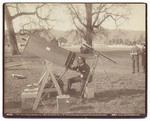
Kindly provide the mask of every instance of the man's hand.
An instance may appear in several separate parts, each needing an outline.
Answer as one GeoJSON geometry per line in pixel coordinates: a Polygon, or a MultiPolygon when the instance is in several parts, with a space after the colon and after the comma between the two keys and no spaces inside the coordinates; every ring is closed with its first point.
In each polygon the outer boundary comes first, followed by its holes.
{"type": "Polygon", "coordinates": [[[79,73],[78,77],[79,76],[81,78],[83,78],[83,74],[79,73]]]}
{"type": "Polygon", "coordinates": [[[77,66],[73,64],[69,67],[72,69],[76,68],[77,66]]]}

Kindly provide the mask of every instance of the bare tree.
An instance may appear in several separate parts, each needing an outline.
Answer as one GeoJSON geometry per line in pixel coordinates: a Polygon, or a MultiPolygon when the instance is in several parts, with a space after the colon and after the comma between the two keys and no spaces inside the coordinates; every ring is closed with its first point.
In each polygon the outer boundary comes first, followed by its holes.
{"type": "Polygon", "coordinates": [[[92,46],[93,35],[96,35],[102,32],[103,34],[104,28],[103,30],[102,24],[107,20],[111,20],[115,23],[116,27],[119,27],[121,24],[122,20],[127,20],[130,13],[127,5],[125,3],[124,5],[120,4],[97,4],[85,3],[84,5],[80,4],[70,4],[67,6],[70,12],[70,14],[72,18],[73,23],[77,29],[80,33],[81,36],[86,42],[88,44],[91,46],[92,46]],[[100,31],[97,31],[98,30],[100,31]]]}
{"type": "Polygon", "coordinates": [[[26,26],[28,26],[32,24],[39,26],[37,28],[41,29],[42,27],[43,31],[47,30],[43,27],[47,27],[47,29],[52,29],[52,27],[50,27],[49,23],[55,20],[51,20],[50,18],[50,14],[52,9],[49,4],[43,3],[45,4],[36,4],[34,8],[35,8],[34,11],[27,11],[28,8],[27,7],[28,5],[25,6],[25,4],[10,3],[6,3],[5,5],[4,3],[4,13],[5,13],[4,15],[6,23],[8,33],[10,44],[12,48],[12,54],[15,55],[20,54],[19,50],[18,49],[16,35],[15,30],[13,25],[13,21],[15,21],[15,19],[20,17],[24,16],[28,17],[33,16],[37,18],[38,18],[38,22],[33,21],[33,19],[29,22],[28,23],[24,23],[22,27],[22,31],[21,29],[20,32],[30,32],[27,28],[26,30],[26,26]],[[41,9],[46,6],[47,6],[47,7],[49,11],[43,16],[40,14],[40,9],[41,9]],[[13,15],[11,15],[11,10],[14,10],[16,13],[13,15]],[[24,8],[25,8],[25,10],[21,9],[24,8]]]}

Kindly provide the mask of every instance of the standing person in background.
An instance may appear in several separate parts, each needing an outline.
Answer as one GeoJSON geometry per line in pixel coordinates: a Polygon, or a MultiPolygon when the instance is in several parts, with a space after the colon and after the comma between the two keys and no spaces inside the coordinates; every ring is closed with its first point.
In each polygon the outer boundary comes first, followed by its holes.
{"type": "Polygon", "coordinates": [[[146,58],[145,53],[146,45],[144,44],[142,48],[141,57],[142,55],[142,61],[143,73],[145,73],[145,68],[146,58]]]}
{"type": "Polygon", "coordinates": [[[137,71],[139,74],[139,60],[140,48],[137,46],[135,40],[133,43],[133,47],[132,47],[130,55],[131,55],[132,62],[132,66],[133,70],[132,73],[135,73],[135,69],[137,65],[137,71]]]}

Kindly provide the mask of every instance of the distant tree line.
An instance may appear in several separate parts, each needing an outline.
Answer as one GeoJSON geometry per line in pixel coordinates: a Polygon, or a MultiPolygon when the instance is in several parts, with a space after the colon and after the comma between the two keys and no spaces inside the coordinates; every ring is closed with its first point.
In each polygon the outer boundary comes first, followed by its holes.
{"type": "Polygon", "coordinates": [[[133,43],[135,40],[137,44],[143,44],[145,42],[145,38],[141,33],[141,35],[138,39],[132,40],[128,39],[116,38],[111,39],[107,41],[106,40],[106,44],[111,45],[133,45],[133,43]]]}

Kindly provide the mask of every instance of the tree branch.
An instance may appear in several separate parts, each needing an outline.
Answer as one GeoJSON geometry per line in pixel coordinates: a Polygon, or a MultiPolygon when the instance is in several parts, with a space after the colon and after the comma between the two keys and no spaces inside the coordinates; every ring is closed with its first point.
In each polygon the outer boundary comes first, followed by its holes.
{"type": "Polygon", "coordinates": [[[74,14],[71,14],[73,20],[73,24],[75,25],[75,27],[84,35],[82,36],[85,40],[86,36],[83,30],[78,27],[75,21],[75,19],[73,15],[74,14]]]}
{"type": "Polygon", "coordinates": [[[105,15],[101,21],[96,24],[98,25],[93,25],[93,28],[99,28],[100,25],[109,17],[111,16],[109,15],[105,15]]]}
{"type": "MultiPolygon", "coordinates": [[[[93,28],[99,28],[102,24],[107,18],[111,18],[115,23],[115,24],[118,28],[119,24],[117,23],[119,19],[123,19],[127,20],[129,18],[127,16],[129,15],[124,13],[123,15],[123,12],[114,13],[116,12],[115,9],[116,11],[116,6],[112,5],[108,7],[107,7],[103,10],[104,14],[102,18],[101,16],[102,19],[96,18],[93,24],[93,28]],[[113,10],[112,7],[115,7],[113,10]]],[[[99,11],[100,13],[102,12],[100,11],[99,11]]]]}
{"type": "MultiPolygon", "coordinates": [[[[101,4],[99,5],[97,13],[96,11],[93,13],[93,16],[94,14],[97,14],[97,16],[95,18],[94,22],[93,22],[93,26],[95,26],[95,24],[98,22],[99,19],[99,16],[101,13],[104,13],[107,12],[107,10],[108,10],[113,7],[113,5],[110,6],[109,7],[107,7],[107,4],[101,4]]],[[[97,26],[97,25],[96,25],[97,26]]]]}
{"type": "Polygon", "coordinates": [[[20,16],[27,15],[35,15],[37,13],[35,12],[22,12],[17,14],[13,16],[12,15],[12,19],[14,19],[20,16]]]}
{"type": "Polygon", "coordinates": [[[86,24],[82,23],[84,22],[82,21],[80,15],[79,17],[79,12],[77,12],[77,11],[71,3],[70,7],[71,6],[70,10],[76,17],[81,24],[85,27],[87,27],[86,24]],[[72,9],[71,10],[71,8],[72,8],[72,9]]]}
{"type": "MultiPolygon", "coordinates": [[[[38,13],[38,9],[44,6],[45,5],[47,5],[45,3],[41,5],[36,8],[34,12],[21,12],[13,16],[12,15],[12,19],[14,19],[20,16],[27,15],[35,15],[36,14],[38,18],[42,19],[46,19],[41,17],[40,17],[38,13]]],[[[16,7],[14,8],[19,9],[17,5],[16,6],[16,7]]]]}

